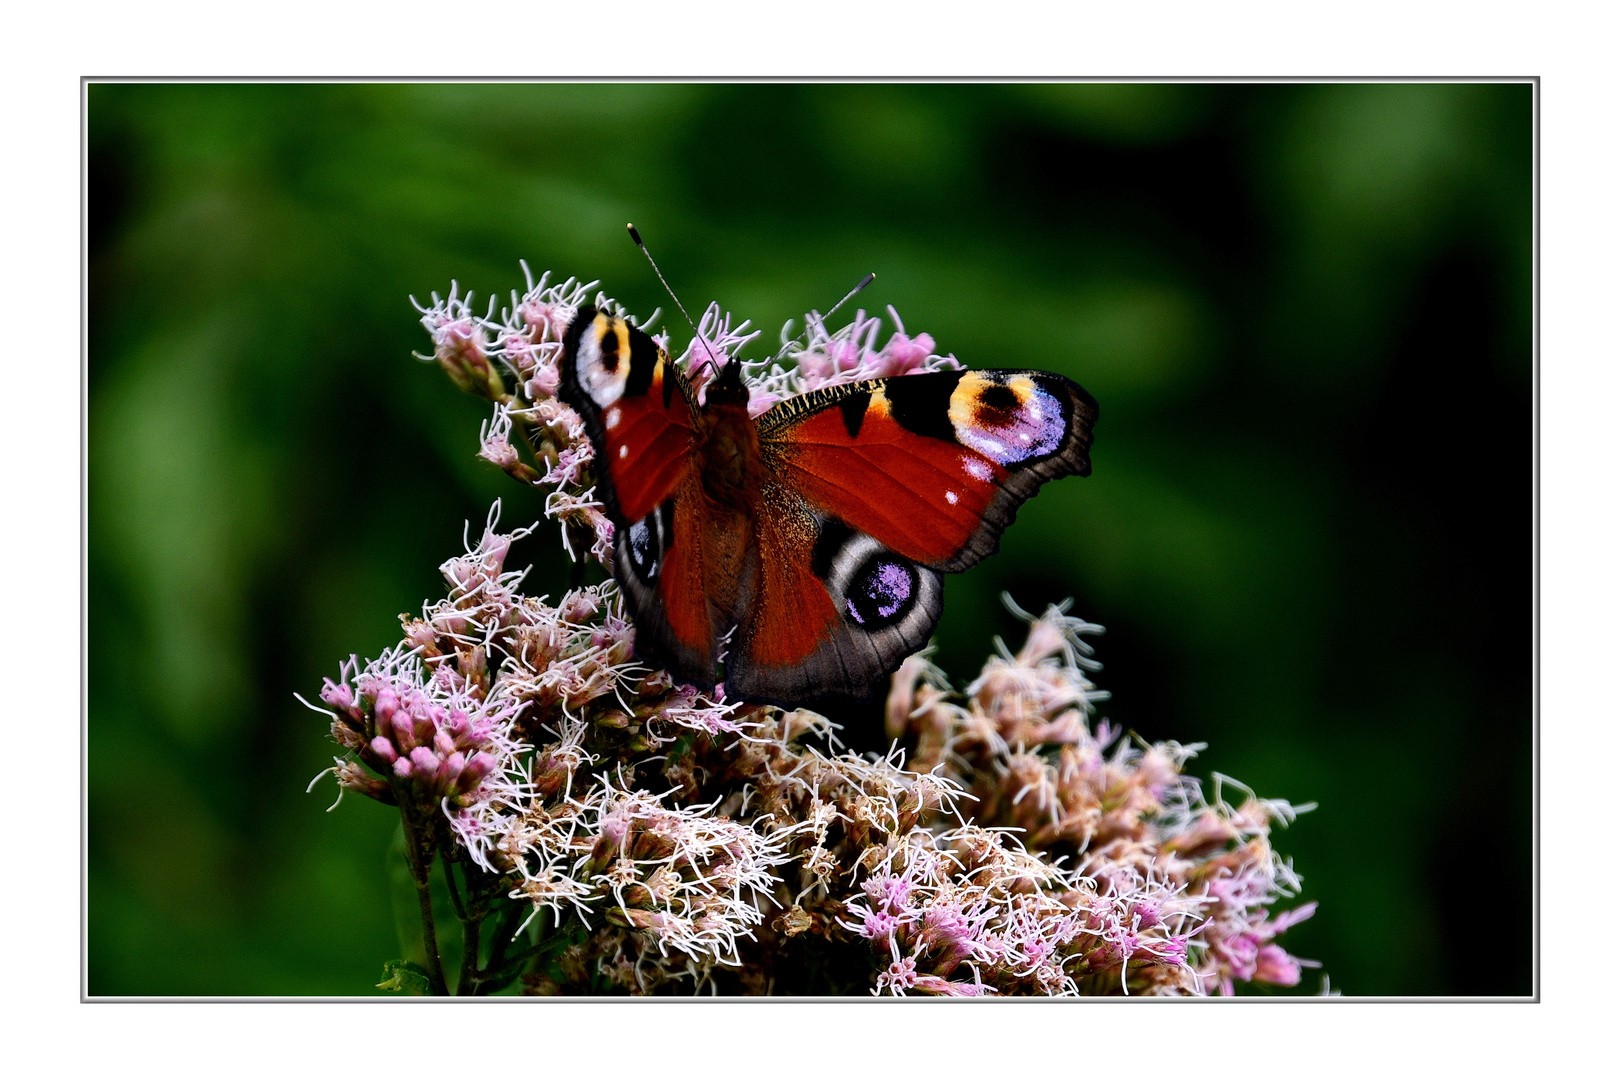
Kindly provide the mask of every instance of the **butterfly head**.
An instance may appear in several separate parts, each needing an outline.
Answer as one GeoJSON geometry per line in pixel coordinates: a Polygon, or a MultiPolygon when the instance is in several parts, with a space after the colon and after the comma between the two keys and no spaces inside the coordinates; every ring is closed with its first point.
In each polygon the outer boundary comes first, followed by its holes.
{"type": "Polygon", "coordinates": [[[749,397],[749,391],[742,378],[742,363],[740,359],[734,358],[719,366],[717,376],[706,388],[704,394],[704,404],[708,406],[747,404],[749,397]]]}

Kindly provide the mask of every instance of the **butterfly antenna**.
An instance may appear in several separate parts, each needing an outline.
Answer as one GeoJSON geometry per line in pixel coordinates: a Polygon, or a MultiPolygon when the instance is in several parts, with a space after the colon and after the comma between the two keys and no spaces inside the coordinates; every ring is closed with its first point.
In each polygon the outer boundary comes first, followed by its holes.
{"type": "Polygon", "coordinates": [[[829,317],[856,295],[872,283],[875,279],[875,272],[869,272],[837,303],[821,318],[825,319],[829,317]]]}
{"type": "Polygon", "coordinates": [[[679,299],[668,284],[632,222],[626,224],[630,237],[646,258],[660,281],[694,332],[695,338],[702,344],[710,362],[718,371],[721,365],[714,355],[712,349],[702,335],[679,299]]]}
{"type": "MultiPolygon", "coordinates": [[[[875,280],[875,272],[869,272],[839,301],[820,317],[824,320],[830,317],[841,307],[875,280]]],[[[794,344],[803,336],[802,332],[790,341],[785,343],[773,359],[773,361],[781,359],[794,344]]]]}

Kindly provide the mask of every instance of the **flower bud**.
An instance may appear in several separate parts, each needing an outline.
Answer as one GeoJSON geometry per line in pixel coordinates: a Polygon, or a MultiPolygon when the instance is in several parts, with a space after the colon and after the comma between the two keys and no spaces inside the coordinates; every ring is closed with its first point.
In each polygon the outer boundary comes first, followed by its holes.
{"type": "Polygon", "coordinates": [[[510,471],[527,469],[521,461],[517,450],[506,437],[491,436],[482,443],[478,456],[504,470],[510,471]]]}
{"type": "Polygon", "coordinates": [[[604,817],[600,823],[598,836],[593,846],[585,868],[587,873],[598,873],[619,851],[629,831],[631,820],[628,814],[614,812],[604,817]]]}
{"type": "Polygon", "coordinates": [[[333,708],[341,712],[348,713],[355,707],[355,700],[353,692],[347,683],[333,683],[331,679],[326,679],[320,694],[321,700],[333,708]]]}
{"type": "Polygon", "coordinates": [[[560,374],[555,360],[547,357],[541,359],[535,366],[532,376],[524,386],[524,390],[531,400],[541,400],[555,398],[560,386],[560,374]]]}
{"type": "Polygon", "coordinates": [[[895,961],[882,973],[878,976],[878,984],[880,988],[887,987],[895,991],[901,991],[912,988],[917,984],[918,978],[915,959],[908,956],[895,961]]]}
{"type": "Polygon", "coordinates": [[[398,695],[391,689],[386,687],[378,691],[373,707],[373,711],[377,726],[379,730],[386,730],[385,726],[392,720],[399,706],[398,695]]]}
{"type": "Polygon", "coordinates": [[[597,714],[594,718],[594,722],[604,727],[620,730],[625,730],[629,728],[632,719],[623,712],[615,709],[608,709],[597,714]]]}
{"type": "Polygon", "coordinates": [[[950,981],[937,975],[925,975],[915,977],[913,988],[920,992],[949,997],[974,997],[997,994],[994,988],[981,984],[950,981]]]}
{"type": "Polygon", "coordinates": [[[491,362],[488,351],[488,333],[468,316],[443,322],[432,329],[435,346],[434,357],[458,388],[494,400],[505,396],[504,383],[497,367],[491,362]]]}
{"type": "Polygon", "coordinates": [[[364,737],[342,718],[333,721],[331,728],[331,735],[334,740],[346,749],[357,750],[364,745],[364,737]]]}
{"type": "Polygon", "coordinates": [[[466,755],[459,751],[455,751],[444,757],[440,770],[444,780],[448,782],[458,779],[466,764],[466,755]]]}
{"type": "Polygon", "coordinates": [[[392,715],[391,731],[384,728],[379,723],[379,730],[390,734],[395,745],[403,752],[407,754],[418,745],[415,738],[414,725],[408,713],[401,711],[397,711],[392,715]]]}
{"type": "MultiPolygon", "coordinates": [[[[486,651],[480,646],[467,650],[459,650],[457,656],[457,667],[463,678],[468,691],[476,698],[481,700],[487,693],[489,682],[489,674],[486,651]]],[[[439,720],[441,724],[447,722],[447,718],[439,720]]]]}
{"type": "Polygon", "coordinates": [[[423,712],[413,714],[411,721],[414,743],[419,746],[431,746],[439,726],[435,723],[434,711],[443,714],[443,710],[435,706],[423,712]]]}
{"type": "Polygon", "coordinates": [[[334,770],[337,780],[342,787],[359,792],[371,798],[390,804],[395,802],[392,791],[386,781],[371,774],[355,762],[342,762],[334,770]]]}
{"type": "Polygon", "coordinates": [[[436,633],[431,625],[419,618],[402,615],[401,619],[405,642],[413,648],[421,651],[422,655],[429,657],[441,655],[441,651],[438,646],[436,633]]]}
{"type": "Polygon", "coordinates": [[[464,794],[472,791],[489,775],[494,771],[496,760],[490,753],[478,752],[468,759],[462,767],[456,781],[458,793],[464,794]]]}
{"type": "Polygon", "coordinates": [[[1144,930],[1153,928],[1161,923],[1162,919],[1158,905],[1151,900],[1139,900],[1132,903],[1129,913],[1135,918],[1137,927],[1144,930]]]}
{"type": "Polygon", "coordinates": [[[370,748],[384,763],[392,765],[398,760],[399,756],[392,742],[384,736],[380,735],[371,740],[370,748]]]}
{"type": "MultiPolygon", "coordinates": [[[[1017,662],[1023,666],[1033,666],[1047,657],[1066,652],[1070,648],[1067,631],[1060,617],[1039,617],[1030,626],[1026,641],[1017,656],[1017,662]]],[[[1054,614],[1050,609],[1046,615],[1050,616],[1054,614]]]]}
{"type": "Polygon", "coordinates": [[[1248,981],[1254,978],[1259,958],[1260,948],[1258,939],[1252,933],[1244,932],[1225,939],[1219,943],[1232,973],[1239,980],[1248,981]]]}
{"type": "Polygon", "coordinates": [[[565,595],[558,607],[559,616],[565,621],[576,624],[585,624],[600,610],[600,599],[591,591],[580,588],[565,595]]]}
{"type": "Polygon", "coordinates": [[[651,672],[641,680],[638,692],[641,696],[653,697],[666,692],[673,687],[673,679],[666,670],[659,669],[651,672]]]}
{"type": "Polygon", "coordinates": [[[885,730],[889,738],[896,739],[904,735],[908,728],[912,712],[916,706],[917,688],[927,667],[927,660],[919,654],[906,658],[891,678],[890,690],[885,703],[885,730]]]}

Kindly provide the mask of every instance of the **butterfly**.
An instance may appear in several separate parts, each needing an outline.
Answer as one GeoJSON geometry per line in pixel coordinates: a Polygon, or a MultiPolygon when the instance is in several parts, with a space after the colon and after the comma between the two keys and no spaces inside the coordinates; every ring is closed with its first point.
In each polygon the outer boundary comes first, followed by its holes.
{"type": "Polygon", "coordinates": [[[610,312],[583,305],[564,332],[559,396],[582,417],[596,455],[599,495],[615,527],[613,571],[636,627],[636,655],[682,681],[711,691],[722,678],[727,697],[790,706],[829,694],[864,698],[909,655],[924,647],[943,613],[943,573],[963,571],[996,550],[1018,507],[1046,481],[1068,474],[1086,476],[1098,404],[1083,388],[1061,375],[1026,370],[930,371],[829,386],[788,398],[752,419],[739,359],[721,365],[699,399],[691,381],[649,334],[610,312]]]}

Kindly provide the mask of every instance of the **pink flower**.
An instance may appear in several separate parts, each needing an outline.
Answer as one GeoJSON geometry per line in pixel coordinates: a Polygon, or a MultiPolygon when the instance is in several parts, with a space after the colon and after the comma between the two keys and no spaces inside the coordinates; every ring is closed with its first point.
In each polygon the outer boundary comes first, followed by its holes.
{"type": "Polygon", "coordinates": [[[519,464],[520,460],[517,449],[511,445],[510,438],[512,425],[509,414],[504,407],[498,406],[494,419],[487,422],[481,434],[480,457],[503,469],[510,469],[519,464]]]}
{"type": "Polygon", "coordinates": [[[576,310],[574,306],[557,302],[549,302],[533,297],[520,303],[517,314],[528,333],[529,340],[534,342],[549,341],[561,341],[564,332],[573,319],[576,310]]]}
{"type": "Polygon", "coordinates": [[[504,382],[492,359],[487,319],[474,316],[470,308],[471,292],[464,299],[457,297],[457,285],[453,281],[449,297],[441,301],[437,293],[432,294],[433,306],[426,308],[416,305],[422,316],[421,322],[433,339],[434,351],[432,356],[458,387],[494,400],[505,394],[504,382]]]}
{"type": "Polygon", "coordinates": [[[540,478],[542,483],[553,484],[566,487],[579,483],[584,468],[590,464],[594,458],[594,451],[589,443],[582,442],[559,450],[557,462],[540,478]]]}
{"type": "Polygon", "coordinates": [[[561,379],[556,359],[548,355],[540,358],[533,367],[531,376],[523,387],[525,393],[533,400],[554,399],[560,386],[561,379]]]}
{"type": "Polygon", "coordinates": [[[698,322],[696,335],[681,359],[693,389],[700,391],[717,374],[718,368],[739,354],[740,350],[759,336],[758,332],[748,332],[749,321],[745,320],[734,328],[731,315],[723,312],[718,304],[711,302],[698,322]]]}
{"type": "MultiPolygon", "coordinates": [[[[899,924],[899,920],[894,915],[882,910],[864,909],[862,926],[860,932],[863,937],[874,940],[881,938],[887,940],[892,937],[899,924]]],[[[851,907],[852,913],[858,913],[855,908],[851,907]]]]}
{"type": "Polygon", "coordinates": [[[908,877],[895,875],[890,873],[868,880],[863,887],[869,896],[892,912],[899,913],[906,910],[913,886],[908,877]]]}
{"type": "Polygon", "coordinates": [[[606,514],[598,512],[591,517],[590,522],[594,538],[591,548],[591,554],[601,565],[611,567],[613,563],[613,550],[615,527],[606,514]]]}
{"type": "Polygon", "coordinates": [[[896,332],[873,363],[873,374],[878,377],[909,374],[924,369],[925,362],[933,352],[935,342],[931,336],[925,333],[918,335],[915,339],[907,337],[903,332],[896,332]]]}
{"type": "Polygon", "coordinates": [[[341,712],[348,713],[355,708],[355,699],[352,689],[345,683],[335,683],[330,679],[325,679],[320,696],[321,700],[341,712]]]}
{"type": "Polygon", "coordinates": [[[887,989],[895,996],[903,996],[906,990],[916,986],[919,978],[915,959],[911,957],[904,957],[895,960],[885,971],[879,974],[874,994],[878,994],[887,989]]]}
{"type": "Polygon", "coordinates": [[[1301,975],[1301,965],[1282,948],[1274,944],[1268,944],[1260,948],[1256,956],[1254,969],[1252,977],[1254,981],[1287,987],[1295,986],[1299,983],[1301,975]]]}
{"type": "Polygon", "coordinates": [[[748,407],[749,418],[757,418],[763,415],[783,399],[781,395],[763,391],[751,390],[748,407]]]}

